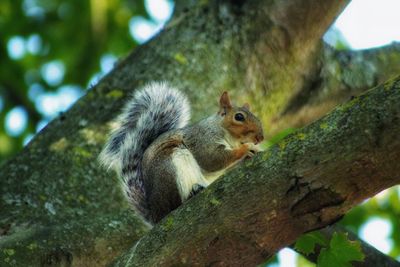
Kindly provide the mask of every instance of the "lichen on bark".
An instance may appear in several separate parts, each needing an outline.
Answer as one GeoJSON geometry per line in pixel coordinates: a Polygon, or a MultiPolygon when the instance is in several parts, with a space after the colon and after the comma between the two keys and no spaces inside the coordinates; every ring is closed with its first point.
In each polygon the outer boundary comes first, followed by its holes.
{"type": "MultiPolygon", "coordinates": [[[[139,47],[123,60],[67,112],[61,115],[43,129],[19,155],[1,167],[0,192],[0,244],[2,265],[26,266],[32,262],[39,263],[59,257],[74,266],[103,266],[118,254],[128,249],[146,231],[145,227],[127,207],[126,201],[122,197],[115,175],[101,168],[97,162],[97,156],[107,136],[112,119],[119,113],[121,107],[135,89],[149,81],[166,80],[188,94],[193,106],[194,121],[217,109],[217,96],[227,88],[238,102],[251,102],[255,112],[262,116],[268,132],[279,130],[276,120],[289,102],[289,96],[300,90],[313,62],[311,58],[323,33],[348,1],[266,1],[177,1],[175,14],[164,30],[149,42],[139,47]],[[308,19],[306,24],[301,25],[306,14],[308,19]],[[95,257],[102,258],[96,262],[95,257]]],[[[211,198],[198,208],[181,207],[188,213],[200,213],[208,207],[212,208],[207,215],[221,217],[227,213],[216,214],[216,210],[223,206],[224,192],[229,192],[230,183],[248,176],[247,169],[239,169],[235,175],[226,178],[228,185],[219,185],[220,190],[203,192],[211,198]]],[[[170,230],[184,222],[170,218],[163,227],[170,230]]],[[[264,216],[271,219],[278,215],[279,209],[274,209],[264,216]]],[[[308,142],[308,134],[299,136],[303,143],[308,142]]],[[[244,220],[258,218],[253,214],[246,214],[244,220]]],[[[242,241],[235,236],[231,236],[240,245],[242,241]]],[[[282,147],[282,151],[290,145],[287,141],[282,147]]],[[[268,152],[261,157],[267,158],[273,155],[268,152]]],[[[285,160],[285,153],[281,152],[281,160],[285,160]]],[[[213,240],[217,246],[223,241],[213,240]]],[[[246,251],[257,251],[257,246],[246,251]]],[[[333,127],[327,123],[326,131],[333,127]]],[[[251,167],[254,163],[248,163],[244,166],[251,167]]],[[[275,190],[272,185],[268,190],[275,190]]],[[[271,255],[267,253],[260,258],[271,255]]]]}

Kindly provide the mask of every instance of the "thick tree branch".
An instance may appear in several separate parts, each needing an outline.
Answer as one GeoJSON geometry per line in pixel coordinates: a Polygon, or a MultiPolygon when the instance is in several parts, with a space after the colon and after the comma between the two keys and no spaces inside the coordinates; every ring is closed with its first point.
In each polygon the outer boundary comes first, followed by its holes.
{"type": "Polygon", "coordinates": [[[268,151],[222,178],[167,217],[138,243],[114,266],[166,266],[183,265],[188,266],[214,264],[225,266],[246,265],[256,265],[272,255],[279,249],[292,243],[302,233],[329,225],[363,200],[374,195],[384,189],[400,183],[400,164],[393,164],[400,160],[400,78],[397,78],[368,92],[337,108],[329,115],[285,139],[268,151]]]}
{"type": "MultiPolygon", "coordinates": [[[[239,60],[246,64],[238,66],[245,75],[242,84],[238,85],[246,90],[240,90],[238,96],[248,98],[262,115],[264,123],[272,135],[277,131],[282,130],[276,122],[276,117],[284,111],[292,96],[299,93],[305,82],[304,78],[314,71],[314,59],[319,47],[320,39],[328,27],[349,1],[317,1],[304,0],[300,1],[281,1],[277,2],[271,1],[250,1],[244,10],[249,10],[244,17],[251,17],[260,28],[267,29],[263,33],[249,29],[246,34],[239,41],[241,45],[241,55],[239,60]]],[[[240,24],[246,28],[246,19],[240,24]]]]}
{"type": "Polygon", "coordinates": [[[368,89],[396,76],[400,71],[400,44],[396,43],[386,46],[372,49],[355,51],[347,50],[338,51],[326,44],[322,43],[317,56],[313,60],[313,69],[305,79],[302,87],[297,94],[293,95],[284,112],[276,117],[274,122],[277,129],[284,129],[290,127],[302,127],[321,117],[331,110],[337,105],[346,101],[352,97],[360,94],[364,92],[368,89]]]}
{"type": "Polygon", "coordinates": [[[148,227],[139,220],[128,215],[132,210],[126,210],[121,212],[116,212],[94,217],[70,218],[63,221],[55,222],[51,225],[38,225],[33,222],[20,226],[16,232],[11,224],[7,231],[15,231],[10,233],[1,233],[6,235],[0,238],[0,246],[1,250],[0,259],[0,266],[106,266],[114,258],[120,255],[126,248],[130,246],[144,234],[148,231],[148,227]]]}
{"type": "Polygon", "coordinates": [[[324,1],[302,0],[300,1],[283,1],[275,7],[270,14],[275,24],[279,25],[285,29],[293,42],[293,45],[299,49],[304,51],[304,43],[319,39],[326,31],[331,24],[349,2],[349,0],[342,0],[338,1],[332,0],[324,1]]]}

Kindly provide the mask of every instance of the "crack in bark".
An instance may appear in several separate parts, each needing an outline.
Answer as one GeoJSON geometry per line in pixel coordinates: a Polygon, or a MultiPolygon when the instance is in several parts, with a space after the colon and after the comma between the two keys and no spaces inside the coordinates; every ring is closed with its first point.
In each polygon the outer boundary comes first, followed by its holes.
{"type": "Polygon", "coordinates": [[[325,208],[330,207],[341,205],[345,200],[341,195],[327,188],[316,188],[318,189],[313,189],[309,192],[303,197],[295,203],[293,205],[291,208],[291,212],[294,217],[299,217],[311,213],[319,212],[325,208]]]}
{"type": "Polygon", "coordinates": [[[300,180],[304,177],[300,176],[297,176],[295,175],[291,177],[290,180],[291,185],[290,186],[286,192],[286,195],[288,195],[292,193],[300,192],[301,190],[301,188],[307,187],[308,191],[310,191],[309,184],[308,182],[300,182],[300,180]]]}

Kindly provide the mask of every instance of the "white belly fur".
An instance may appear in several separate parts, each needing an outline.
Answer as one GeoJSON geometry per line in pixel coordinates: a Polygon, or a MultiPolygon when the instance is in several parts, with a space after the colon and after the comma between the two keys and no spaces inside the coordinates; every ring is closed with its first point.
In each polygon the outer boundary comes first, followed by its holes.
{"type": "Polygon", "coordinates": [[[211,182],[206,180],[203,175],[199,166],[190,151],[186,149],[176,149],[172,156],[172,161],[175,167],[177,175],[176,180],[182,201],[186,200],[191,192],[194,185],[198,184],[206,188],[211,182]]]}

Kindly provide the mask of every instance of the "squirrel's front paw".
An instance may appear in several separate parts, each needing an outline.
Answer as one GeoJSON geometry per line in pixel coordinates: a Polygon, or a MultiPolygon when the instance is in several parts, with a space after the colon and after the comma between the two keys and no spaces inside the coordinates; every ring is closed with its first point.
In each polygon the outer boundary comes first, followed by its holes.
{"type": "Polygon", "coordinates": [[[244,145],[246,145],[248,149],[247,150],[246,158],[252,158],[256,153],[261,151],[261,147],[260,149],[259,145],[256,145],[252,143],[247,143],[244,145]]]}
{"type": "Polygon", "coordinates": [[[259,144],[255,145],[254,143],[250,143],[251,147],[250,145],[250,150],[254,151],[254,153],[257,153],[262,151],[262,149],[259,144]]]}

